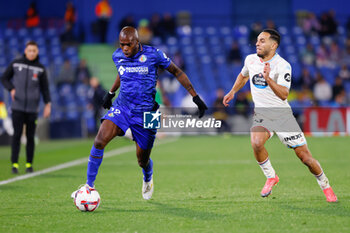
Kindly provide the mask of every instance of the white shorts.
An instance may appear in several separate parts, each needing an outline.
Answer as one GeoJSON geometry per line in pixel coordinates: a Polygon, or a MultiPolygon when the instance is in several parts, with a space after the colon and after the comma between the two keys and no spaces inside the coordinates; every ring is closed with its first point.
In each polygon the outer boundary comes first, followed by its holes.
{"type": "Polygon", "coordinates": [[[285,145],[290,148],[294,148],[307,144],[306,139],[297,122],[295,118],[292,114],[288,114],[284,115],[279,118],[275,119],[270,119],[259,113],[255,113],[253,119],[253,124],[251,128],[252,129],[255,127],[262,127],[266,129],[270,134],[270,138],[276,133],[280,140],[285,145]]]}

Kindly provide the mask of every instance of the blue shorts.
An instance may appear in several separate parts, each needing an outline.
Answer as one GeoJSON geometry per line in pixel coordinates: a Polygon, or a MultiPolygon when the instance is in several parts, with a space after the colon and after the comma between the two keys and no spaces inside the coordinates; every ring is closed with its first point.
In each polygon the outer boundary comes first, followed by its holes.
{"type": "Polygon", "coordinates": [[[101,122],[106,119],[111,121],[121,129],[123,130],[124,134],[130,128],[133,136],[133,140],[139,145],[141,149],[152,149],[157,130],[155,129],[143,129],[143,113],[132,113],[131,110],[126,107],[122,106],[112,106],[108,112],[101,118],[101,122]]]}

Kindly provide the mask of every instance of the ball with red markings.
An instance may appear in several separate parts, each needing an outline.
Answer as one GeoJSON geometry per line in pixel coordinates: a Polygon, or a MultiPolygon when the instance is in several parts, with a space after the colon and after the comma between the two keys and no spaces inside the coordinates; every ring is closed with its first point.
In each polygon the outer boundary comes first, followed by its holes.
{"type": "Polygon", "coordinates": [[[74,200],[74,203],[79,210],[84,212],[87,211],[91,212],[97,209],[100,203],[100,196],[96,189],[85,186],[83,186],[76,192],[74,200]]]}

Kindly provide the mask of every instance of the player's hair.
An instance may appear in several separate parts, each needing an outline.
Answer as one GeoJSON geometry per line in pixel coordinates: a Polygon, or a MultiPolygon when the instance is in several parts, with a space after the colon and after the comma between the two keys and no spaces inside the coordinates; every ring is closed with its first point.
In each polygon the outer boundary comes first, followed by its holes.
{"type": "Polygon", "coordinates": [[[281,37],[278,31],[274,29],[265,29],[262,31],[270,34],[270,38],[273,40],[277,42],[277,43],[279,47],[281,37]]]}
{"type": "Polygon", "coordinates": [[[27,42],[25,46],[26,47],[30,46],[28,45],[33,45],[37,47],[38,47],[38,45],[35,41],[31,40],[27,42]]]}

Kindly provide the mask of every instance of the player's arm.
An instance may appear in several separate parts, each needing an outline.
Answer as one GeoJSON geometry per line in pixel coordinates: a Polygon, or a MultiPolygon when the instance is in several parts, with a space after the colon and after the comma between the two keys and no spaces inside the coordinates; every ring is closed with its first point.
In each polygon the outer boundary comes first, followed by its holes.
{"type": "Polygon", "coordinates": [[[14,74],[13,65],[13,63],[11,63],[6,69],[1,78],[2,83],[5,88],[11,93],[11,97],[13,101],[14,100],[15,92],[15,88],[11,80],[14,74]]]}
{"type": "Polygon", "coordinates": [[[168,71],[175,76],[180,83],[188,92],[193,98],[193,102],[198,106],[199,112],[199,118],[201,118],[204,114],[206,109],[207,110],[208,109],[206,105],[198,95],[194,89],[187,75],[178,67],[172,62],[171,62],[169,66],[166,68],[167,70],[168,71]]]}
{"type": "Polygon", "coordinates": [[[167,69],[170,73],[174,75],[180,83],[189,93],[192,97],[195,97],[197,94],[192,85],[192,84],[189,79],[187,75],[178,67],[172,62],[171,63],[167,69]]]}
{"type": "Polygon", "coordinates": [[[264,77],[267,83],[275,94],[283,101],[287,99],[289,93],[289,89],[287,87],[277,84],[274,80],[270,78],[269,73],[270,75],[270,67],[269,63],[265,63],[263,74],[264,77]]]}
{"type": "Polygon", "coordinates": [[[109,109],[112,105],[112,100],[115,95],[115,92],[119,89],[120,85],[120,77],[118,73],[117,76],[109,92],[107,92],[103,98],[103,102],[102,106],[106,109],[109,109]]]}
{"type": "Polygon", "coordinates": [[[120,85],[120,77],[118,73],[117,76],[110,90],[111,93],[114,93],[119,89],[120,85]]]}
{"type": "Polygon", "coordinates": [[[244,76],[242,75],[244,74],[240,73],[237,78],[232,88],[229,93],[226,94],[223,99],[223,103],[226,108],[229,104],[228,104],[234,97],[237,92],[246,84],[249,79],[249,76],[244,76]]]}

